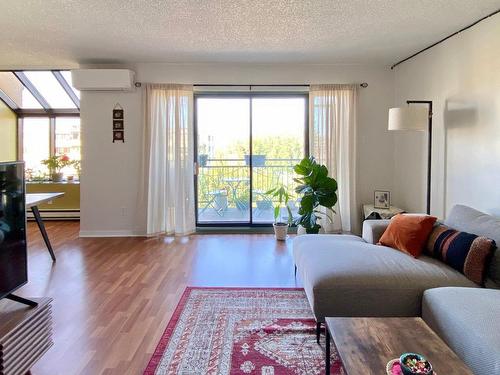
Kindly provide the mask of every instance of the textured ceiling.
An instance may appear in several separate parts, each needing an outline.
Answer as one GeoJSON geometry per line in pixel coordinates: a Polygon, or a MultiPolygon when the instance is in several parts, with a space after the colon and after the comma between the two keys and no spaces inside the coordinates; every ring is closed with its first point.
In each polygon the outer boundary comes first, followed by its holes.
{"type": "Polygon", "coordinates": [[[223,62],[279,63],[391,64],[486,15],[500,8],[500,0],[210,0],[58,0],[6,0],[0,4],[0,66],[10,68],[28,66],[70,67],[83,63],[183,62],[196,63],[223,62]]]}

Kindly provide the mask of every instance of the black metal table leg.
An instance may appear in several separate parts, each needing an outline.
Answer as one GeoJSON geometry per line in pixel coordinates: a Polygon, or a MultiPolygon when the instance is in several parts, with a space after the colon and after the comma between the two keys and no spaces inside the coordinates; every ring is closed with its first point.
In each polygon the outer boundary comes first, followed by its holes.
{"type": "Polygon", "coordinates": [[[36,221],[41,233],[48,250],[53,261],[57,261],[49,239],[42,219],[41,217],[37,206],[32,206],[31,209],[36,221]]]}
{"type": "Polygon", "coordinates": [[[326,340],[325,345],[325,353],[326,351],[325,358],[325,374],[328,375],[330,374],[330,355],[331,357],[330,350],[330,335],[328,327],[326,323],[325,324],[325,336],[326,340]]]}

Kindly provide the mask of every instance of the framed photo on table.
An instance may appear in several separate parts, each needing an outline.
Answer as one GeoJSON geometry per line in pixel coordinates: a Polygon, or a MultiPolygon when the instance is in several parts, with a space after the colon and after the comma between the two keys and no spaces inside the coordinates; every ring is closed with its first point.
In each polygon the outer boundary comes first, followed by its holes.
{"type": "Polygon", "coordinates": [[[376,190],[374,192],[374,206],[375,208],[384,209],[389,209],[390,207],[390,191],[386,191],[376,190]]]}

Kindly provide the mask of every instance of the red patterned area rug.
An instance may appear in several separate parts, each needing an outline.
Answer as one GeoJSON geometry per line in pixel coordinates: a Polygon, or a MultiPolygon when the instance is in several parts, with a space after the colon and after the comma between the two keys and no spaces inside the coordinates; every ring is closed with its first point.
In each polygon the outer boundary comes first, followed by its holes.
{"type": "MultiPolygon", "coordinates": [[[[149,375],[183,374],[187,375],[206,374],[220,375],[229,374],[286,375],[290,374],[319,375],[324,374],[324,340],[321,346],[316,343],[314,319],[303,289],[195,288],[187,288],[182,297],[170,321],[144,374],[149,375]]],[[[331,375],[345,374],[340,361],[332,345],[331,375]]]]}

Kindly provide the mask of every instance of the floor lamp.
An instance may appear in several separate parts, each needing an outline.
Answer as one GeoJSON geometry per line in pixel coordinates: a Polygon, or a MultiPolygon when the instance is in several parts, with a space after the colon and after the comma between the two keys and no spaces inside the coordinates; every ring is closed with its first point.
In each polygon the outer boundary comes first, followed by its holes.
{"type": "Polygon", "coordinates": [[[428,131],[428,152],[427,175],[427,214],[430,214],[431,196],[431,168],[432,146],[432,101],[414,100],[407,101],[408,107],[398,108],[390,108],[389,111],[388,130],[393,131],[398,131],[402,130],[407,131],[428,131]],[[426,104],[427,108],[420,106],[412,106],[409,104],[426,104]]]}

